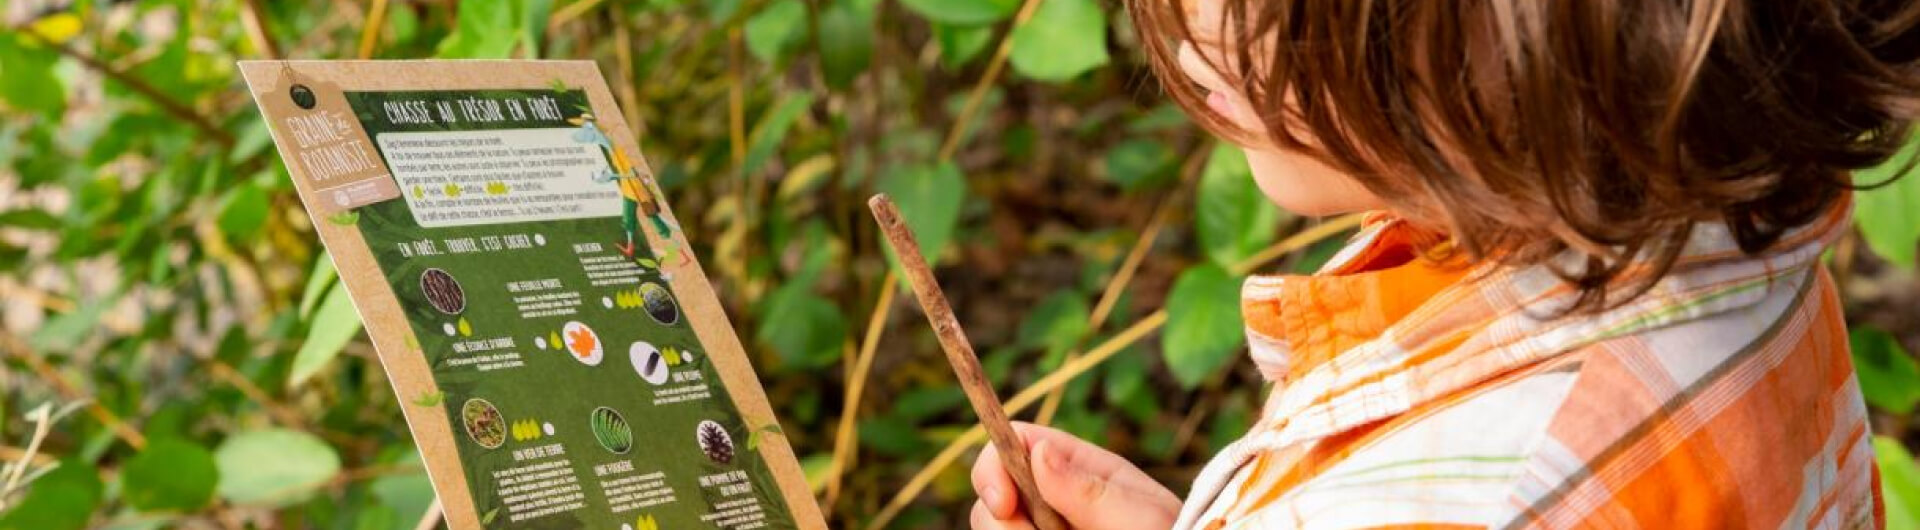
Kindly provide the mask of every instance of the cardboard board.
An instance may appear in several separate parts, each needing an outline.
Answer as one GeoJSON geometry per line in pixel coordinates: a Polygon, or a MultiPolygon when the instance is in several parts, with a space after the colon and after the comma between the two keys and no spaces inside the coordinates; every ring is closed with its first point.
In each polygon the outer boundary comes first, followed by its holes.
{"type": "Polygon", "coordinates": [[[452,528],[825,528],[825,523],[739,340],[678,226],[595,64],[587,61],[243,61],[240,67],[306,206],[393,385],[452,528]]]}

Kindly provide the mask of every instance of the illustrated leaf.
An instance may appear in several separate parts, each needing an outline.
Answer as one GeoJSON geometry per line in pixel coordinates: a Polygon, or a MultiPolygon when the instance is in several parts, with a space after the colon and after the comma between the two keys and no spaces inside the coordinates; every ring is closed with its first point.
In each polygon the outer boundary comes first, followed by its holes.
{"type": "Polygon", "coordinates": [[[101,503],[103,488],[93,465],[78,461],[67,461],[30,484],[24,497],[0,516],[0,530],[79,530],[87,527],[93,513],[101,503]]]}
{"type": "Polygon", "coordinates": [[[805,5],[799,0],[776,0],[751,17],[744,25],[745,39],[749,50],[756,58],[769,63],[776,62],[782,54],[803,36],[807,15],[805,5]]]}
{"type": "Polygon", "coordinates": [[[205,506],[211,500],[218,482],[218,471],[212,454],[198,445],[177,439],[161,438],[154,440],[143,450],[125,463],[120,474],[123,498],[132,506],[143,511],[192,511],[205,506]]]}
{"type": "Polygon", "coordinates": [[[311,319],[307,338],[296,353],[288,378],[288,388],[298,386],[323,369],[335,359],[348,342],[360,333],[362,324],[343,283],[336,283],[324,297],[311,319]]]}
{"type": "Polygon", "coordinates": [[[901,4],[915,13],[933,22],[944,24],[963,26],[977,26],[989,24],[1003,20],[1013,15],[1020,7],[1020,0],[901,0],[901,4]]]}
{"type": "Polygon", "coordinates": [[[1912,356],[1902,347],[1894,336],[1884,331],[1866,326],[1859,326],[1850,331],[1849,337],[1855,366],[1862,392],[1870,405],[1898,415],[1908,415],[1920,402],[1920,368],[1912,356]]]}
{"type": "Polygon", "coordinates": [[[1254,182],[1243,151],[1227,143],[1220,143],[1212,152],[1200,178],[1195,210],[1196,234],[1207,257],[1219,267],[1229,267],[1251,256],[1274,241],[1282,218],[1280,210],[1266,198],[1254,182]]]}
{"type": "Polygon", "coordinates": [[[1169,369],[1183,388],[1192,389],[1212,373],[1232,360],[1245,339],[1239,304],[1239,282],[1224,269],[1216,265],[1204,264],[1187,269],[1177,278],[1167,301],[1168,320],[1162,336],[1163,355],[1169,369]]]}
{"type": "Polygon", "coordinates": [[[473,331],[469,321],[464,317],[460,317],[457,322],[456,328],[459,334],[463,337],[471,336],[473,331]]]}
{"type": "Polygon", "coordinates": [[[575,354],[581,358],[587,358],[591,356],[597,340],[593,333],[584,328],[580,328],[569,332],[569,337],[573,341],[569,344],[575,354]]]}
{"type": "MultiPolygon", "coordinates": [[[[1916,266],[1916,250],[1920,245],[1920,175],[1908,174],[1885,186],[1856,193],[1854,219],[1867,245],[1874,253],[1899,266],[1914,270],[1916,266]]],[[[1920,131],[1916,131],[1905,147],[1887,162],[1877,167],[1857,172],[1853,181],[1857,184],[1868,185],[1882,183],[1893,177],[1920,153],[1920,131]]]]}
{"type": "Polygon", "coordinates": [[[444,402],[445,394],[440,391],[434,391],[421,394],[412,401],[415,405],[423,407],[434,407],[439,405],[444,402]]]}
{"type": "Polygon", "coordinates": [[[329,482],[341,470],[341,460],[335,450],[317,437],[303,432],[281,429],[241,431],[225,440],[215,452],[219,481],[218,491],[223,498],[237,505],[280,507],[302,502],[312,492],[329,482]]]}
{"type": "Polygon", "coordinates": [[[1890,530],[1920,530],[1920,465],[1899,441],[1885,436],[1874,436],[1873,447],[1881,477],[1882,495],[1886,509],[1886,528],[1890,530]]]}
{"type": "Polygon", "coordinates": [[[1107,63],[1109,59],[1107,48],[1107,19],[1097,0],[1048,0],[1041,3],[1027,23],[1015,29],[1010,37],[1012,49],[1009,59],[1016,72],[1037,80],[1053,82],[1066,81],[1107,63]]]}

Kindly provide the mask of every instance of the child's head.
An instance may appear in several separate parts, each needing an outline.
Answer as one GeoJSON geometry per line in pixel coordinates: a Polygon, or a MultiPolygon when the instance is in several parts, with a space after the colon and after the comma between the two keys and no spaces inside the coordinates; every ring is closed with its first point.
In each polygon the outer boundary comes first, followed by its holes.
{"type": "Polygon", "coordinates": [[[1694,222],[1726,222],[1748,252],[1757,252],[1834,204],[1849,185],[1848,171],[1882,162],[1907,139],[1908,123],[1920,109],[1920,1],[1890,0],[1131,0],[1131,12],[1156,69],[1171,95],[1202,124],[1244,146],[1262,190],[1282,206],[1311,216],[1382,207],[1451,235],[1459,248],[1475,255],[1528,264],[1570,248],[1597,258],[1584,270],[1562,271],[1598,302],[1602,289],[1632,263],[1652,264],[1655,278],[1669,268],[1694,222]]]}

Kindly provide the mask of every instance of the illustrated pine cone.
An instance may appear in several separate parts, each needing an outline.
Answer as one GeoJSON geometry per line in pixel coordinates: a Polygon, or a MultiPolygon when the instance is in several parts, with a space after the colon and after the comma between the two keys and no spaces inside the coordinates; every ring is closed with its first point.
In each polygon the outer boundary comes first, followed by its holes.
{"type": "Polygon", "coordinates": [[[698,428],[698,433],[700,445],[707,457],[717,463],[724,464],[730,463],[734,456],[734,447],[726,431],[719,424],[712,422],[702,422],[698,428]]]}

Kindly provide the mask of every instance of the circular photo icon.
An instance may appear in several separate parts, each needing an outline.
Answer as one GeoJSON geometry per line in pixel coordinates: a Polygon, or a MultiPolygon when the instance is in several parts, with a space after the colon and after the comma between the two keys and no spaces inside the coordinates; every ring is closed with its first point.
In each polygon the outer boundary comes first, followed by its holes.
{"type": "Polygon", "coordinates": [[[639,289],[642,299],[642,306],[648,315],[661,324],[670,325],[676,323],[679,317],[679,310],[670,292],[658,283],[649,282],[642,285],[639,289]]]}
{"type": "Polygon", "coordinates": [[[629,425],[619,413],[613,409],[606,407],[598,407],[590,415],[590,429],[596,440],[603,448],[615,454],[624,454],[631,449],[633,442],[633,432],[629,425]]]}
{"type": "Polygon", "coordinates": [[[669,376],[669,363],[662,351],[650,343],[642,341],[635,342],[630,346],[629,355],[632,365],[638,375],[648,383],[656,386],[665,383],[669,376]]]}
{"type": "Polygon", "coordinates": [[[735,450],[734,445],[726,429],[716,422],[709,420],[703,420],[696,426],[696,437],[702,451],[711,461],[721,464],[729,464],[734,457],[735,450]]]}
{"type": "Polygon", "coordinates": [[[501,414],[494,405],[484,399],[474,398],[466,401],[461,408],[462,423],[467,434],[474,442],[488,449],[497,448],[503,444],[507,437],[506,424],[501,414]]]}
{"type": "Polygon", "coordinates": [[[589,366],[596,366],[603,361],[603,347],[596,333],[585,324],[577,321],[568,321],[561,330],[565,348],[574,359],[589,366]]]}
{"type": "Polygon", "coordinates": [[[438,268],[429,268],[422,273],[420,279],[421,290],[432,307],[441,312],[448,315],[454,315],[463,311],[466,302],[463,289],[450,273],[438,268]]]}

